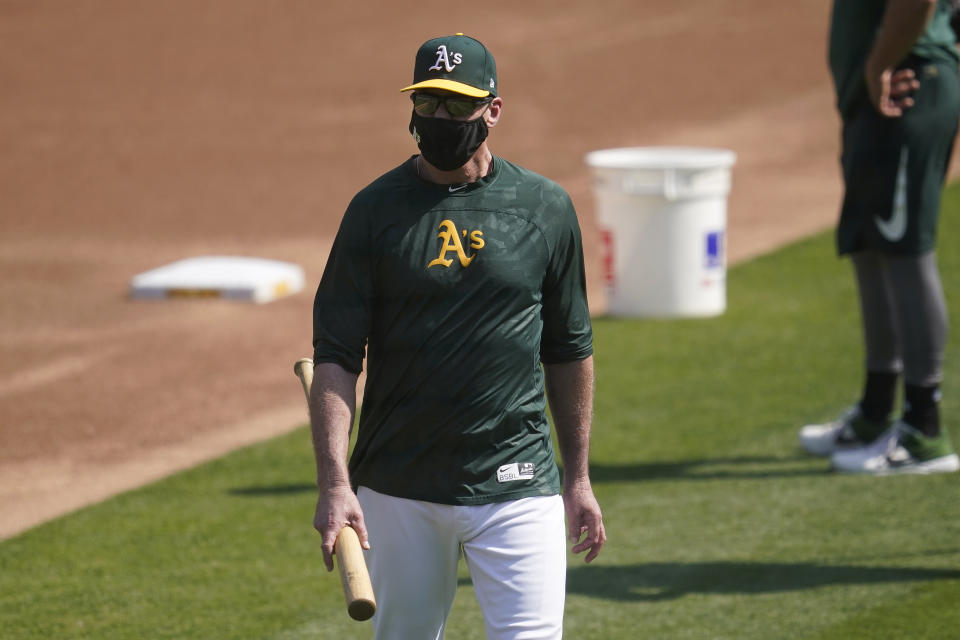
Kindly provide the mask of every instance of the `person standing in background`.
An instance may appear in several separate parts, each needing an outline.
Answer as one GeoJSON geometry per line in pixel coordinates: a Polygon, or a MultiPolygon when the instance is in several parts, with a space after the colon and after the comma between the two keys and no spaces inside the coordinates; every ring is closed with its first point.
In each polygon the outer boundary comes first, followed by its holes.
{"type": "Polygon", "coordinates": [[[955,34],[951,26],[951,0],[834,0],[829,39],[829,61],[842,123],[842,167],[845,191],[836,237],[838,253],[851,256],[858,290],[865,351],[865,379],[860,400],[835,422],[803,426],[799,434],[800,445],[810,453],[830,456],[833,469],[872,474],[952,472],[960,469],[960,461],[940,420],[942,367],[947,336],[947,310],[936,260],[935,244],[942,191],[960,116],[960,82],[955,34]],[[904,391],[902,416],[891,419],[900,382],[904,391]]]}

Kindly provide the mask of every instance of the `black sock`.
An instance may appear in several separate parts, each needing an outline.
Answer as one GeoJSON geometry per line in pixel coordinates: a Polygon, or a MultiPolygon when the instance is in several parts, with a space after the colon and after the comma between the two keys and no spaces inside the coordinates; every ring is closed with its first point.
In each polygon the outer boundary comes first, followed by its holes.
{"type": "Polygon", "coordinates": [[[928,387],[906,384],[903,421],[927,436],[937,436],[940,432],[939,410],[940,390],[939,386],[928,387]]]}
{"type": "Polygon", "coordinates": [[[899,376],[898,372],[867,372],[863,395],[859,405],[863,414],[869,421],[878,423],[887,420],[893,409],[895,398],[897,381],[899,376]]]}

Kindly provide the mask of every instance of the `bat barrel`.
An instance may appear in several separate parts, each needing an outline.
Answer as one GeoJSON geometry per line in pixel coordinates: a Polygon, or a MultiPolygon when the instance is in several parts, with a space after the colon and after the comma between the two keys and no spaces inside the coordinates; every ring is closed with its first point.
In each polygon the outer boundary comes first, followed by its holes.
{"type": "Polygon", "coordinates": [[[369,619],[375,613],[376,607],[375,599],[358,536],[352,527],[347,526],[342,529],[335,544],[335,549],[339,571],[347,605],[348,613],[353,619],[361,621],[369,619]]]}
{"type": "Polygon", "coordinates": [[[369,619],[374,615],[376,608],[375,602],[373,600],[364,598],[355,600],[347,606],[348,613],[352,619],[359,621],[364,621],[369,619]]]}

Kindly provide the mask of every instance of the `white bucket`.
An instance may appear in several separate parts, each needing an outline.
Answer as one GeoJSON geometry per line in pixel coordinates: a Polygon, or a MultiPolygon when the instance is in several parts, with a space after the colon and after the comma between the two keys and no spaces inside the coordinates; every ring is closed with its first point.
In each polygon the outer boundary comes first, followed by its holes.
{"type": "Polygon", "coordinates": [[[597,216],[602,240],[608,304],[607,311],[610,315],[659,317],[710,316],[722,314],[726,307],[726,213],[735,153],[729,150],[686,147],[637,147],[601,150],[587,154],[586,161],[593,171],[597,216]]]}

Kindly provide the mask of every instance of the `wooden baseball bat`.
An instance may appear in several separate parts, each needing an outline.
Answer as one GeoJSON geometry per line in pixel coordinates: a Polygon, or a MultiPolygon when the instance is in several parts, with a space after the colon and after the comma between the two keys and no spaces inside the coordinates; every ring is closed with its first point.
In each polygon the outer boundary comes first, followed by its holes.
{"type": "Polygon", "coordinates": [[[342,585],[345,595],[348,613],[353,620],[363,621],[372,617],[376,610],[376,603],[368,571],[364,560],[363,551],[356,531],[351,526],[345,526],[340,532],[335,542],[335,553],[342,585]]]}
{"type": "MultiPolygon", "coordinates": [[[[345,526],[339,533],[334,545],[334,549],[348,613],[353,620],[363,621],[372,617],[376,609],[376,603],[368,571],[363,556],[363,550],[356,532],[351,526],[345,526]]],[[[300,380],[309,406],[310,394],[313,378],[313,361],[309,358],[301,358],[294,364],[294,372],[300,380]]]]}

